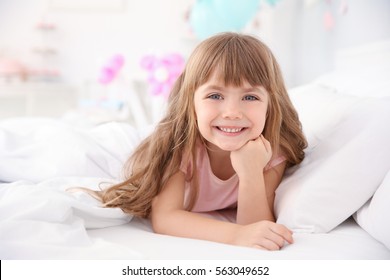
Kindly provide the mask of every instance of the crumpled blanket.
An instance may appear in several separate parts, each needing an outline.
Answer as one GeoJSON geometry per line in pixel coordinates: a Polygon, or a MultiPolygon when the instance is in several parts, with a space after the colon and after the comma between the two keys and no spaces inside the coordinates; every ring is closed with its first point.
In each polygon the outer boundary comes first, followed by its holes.
{"type": "Polygon", "coordinates": [[[82,129],[58,120],[41,118],[17,118],[0,121],[0,182],[13,182],[19,180],[26,180],[37,182],[50,178],[62,176],[71,176],[117,178],[121,175],[122,166],[139,142],[151,131],[151,126],[143,129],[137,129],[127,123],[112,122],[96,126],[89,129],[82,129]]]}
{"type": "Polygon", "coordinates": [[[144,258],[140,253],[110,242],[88,236],[88,230],[120,225],[130,222],[132,217],[124,213],[119,209],[103,208],[100,202],[85,192],[70,192],[66,189],[80,186],[98,190],[104,182],[111,184],[119,180],[122,166],[135,147],[147,134],[149,130],[142,131],[124,123],[109,123],[88,129],[80,129],[57,120],[27,118],[29,119],[11,119],[0,122],[0,182],[0,220],[0,259],[135,259],[144,258]]]}
{"type": "Polygon", "coordinates": [[[115,258],[136,259],[142,257],[140,253],[129,250],[121,250],[120,246],[98,239],[90,238],[87,233],[88,229],[108,227],[128,223],[132,217],[124,213],[119,208],[102,208],[98,200],[83,192],[67,192],[68,188],[76,186],[83,186],[93,189],[98,189],[99,184],[106,179],[100,178],[61,177],[49,179],[37,184],[27,181],[0,184],[0,259],[52,259],[83,258],[104,259],[115,258]]]}

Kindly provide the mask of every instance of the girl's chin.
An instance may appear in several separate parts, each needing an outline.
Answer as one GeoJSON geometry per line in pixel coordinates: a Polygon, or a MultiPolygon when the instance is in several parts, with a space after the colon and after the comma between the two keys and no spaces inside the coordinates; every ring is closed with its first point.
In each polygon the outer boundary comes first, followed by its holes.
{"type": "Polygon", "coordinates": [[[236,143],[232,144],[224,143],[220,143],[216,145],[213,146],[215,146],[221,150],[225,151],[229,151],[229,152],[238,150],[243,147],[245,143],[236,143]]]}

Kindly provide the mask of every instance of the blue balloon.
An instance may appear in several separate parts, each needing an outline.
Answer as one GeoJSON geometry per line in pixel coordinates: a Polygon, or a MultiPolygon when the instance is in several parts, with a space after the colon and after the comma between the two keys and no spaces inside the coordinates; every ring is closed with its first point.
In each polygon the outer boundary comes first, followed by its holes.
{"type": "Polygon", "coordinates": [[[281,1],[279,0],[266,0],[266,1],[269,5],[274,6],[278,3],[277,2],[281,1]]]}
{"type": "Polygon", "coordinates": [[[220,32],[229,31],[241,31],[246,25],[255,15],[259,7],[259,0],[197,0],[192,8],[189,19],[190,24],[192,27],[195,34],[198,38],[203,39],[220,32]]]}
{"type": "Polygon", "coordinates": [[[213,0],[198,0],[194,5],[192,9],[190,14],[189,21],[194,33],[198,38],[203,39],[208,37],[216,33],[226,31],[225,27],[221,23],[221,22],[217,17],[214,8],[213,4],[213,0]]]}
{"type": "Polygon", "coordinates": [[[226,30],[239,31],[244,28],[249,21],[254,17],[258,10],[259,6],[259,0],[213,0],[214,8],[217,16],[222,23],[226,30]]]}

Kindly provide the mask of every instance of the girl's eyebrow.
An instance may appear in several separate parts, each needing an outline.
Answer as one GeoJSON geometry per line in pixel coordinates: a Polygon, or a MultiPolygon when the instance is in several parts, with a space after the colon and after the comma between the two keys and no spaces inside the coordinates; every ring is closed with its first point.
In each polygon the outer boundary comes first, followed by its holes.
{"type": "MultiPolygon", "coordinates": [[[[243,88],[242,91],[243,93],[247,93],[252,92],[264,95],[266,94],[264,90],[262,88],[258,87],[250,87],[248,88],[243,88]]],[[[222,86],[216,85],[208,85],[202,90],[207,91],[214,91],[212,90],[218,91],[222,91],[226,89],[227,88],[222,86]]]]}
{"type": "Polygon", "coordinates": [[[265,95],[266,93],[264,89],[259,87],[252,87],[248,88],[244,88],[243,91],[245,93],[252,92],[260,94],[265,95]]]}
{"type": "Polygon", "coordinates": [[[215,85],[209,85],[207,86],[202,90],[207,91],[214,91],[212,90],[220,91],[224,90],[224,87],[219,86],[215,85]]]}

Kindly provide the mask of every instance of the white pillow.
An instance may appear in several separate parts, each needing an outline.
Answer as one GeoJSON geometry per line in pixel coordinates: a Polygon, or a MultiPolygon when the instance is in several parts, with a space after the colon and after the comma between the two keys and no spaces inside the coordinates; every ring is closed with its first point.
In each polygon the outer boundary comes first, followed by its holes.
{"type": "Polygon", "coordinates": [[[304,161],[299,165],[289,170],[276,192],[275,205],[275,212],[278,222],[284,224],[293,230],[314,233],[328,232],[345,220],[360,208],[373,194],[390,168],[390,150],[387,145],[390,141],[390,131],[388,127],[390,123],[390,98],[369,98],[346,96],[322,89],[318,86],[313,85],[290,93],[301,119],[304,130],[309,136],[309,144],[304,161]]]}
{"type": "Polygon", "coordinates": [[[314,84],[309,84],[289,90],[289,94],[302,122],[304,132],[310,145],[310,148],[314,148],[326,135],[343,117],[350,110],[358,103],[362,102],[362,97],[358,97],[347,95],[339,94],[335,91],[329,88],[314,84]]]}
{"type": "Polygon", "coordinates": [[[390,170],[386,176],[384,180],[375,193],[371,200],[370,200],[354,214],[354,218],[357,223],[377,240],[383,243],[386,247],[390,249],[390,170]]]}

